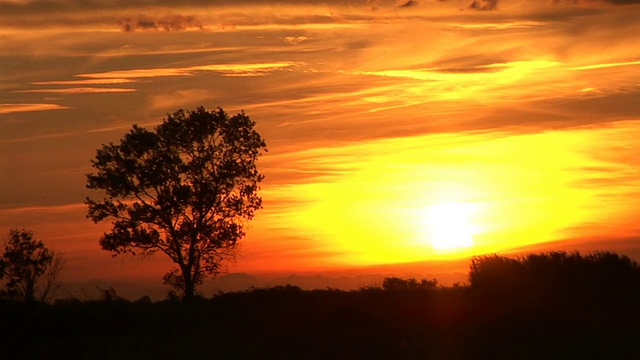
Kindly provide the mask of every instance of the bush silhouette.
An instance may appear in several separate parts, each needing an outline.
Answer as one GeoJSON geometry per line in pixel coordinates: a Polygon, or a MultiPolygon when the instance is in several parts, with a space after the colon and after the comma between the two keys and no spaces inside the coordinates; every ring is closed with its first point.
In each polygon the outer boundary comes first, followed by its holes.
{"type": "Polygon", "coordinates": [[[633,260],[628,257],[605,251],[596,252],[583,256],[576,252],[555,251],[546,253],[532,254],[511,258],[495,255],[475,257],[471,260],[469,279],[470,286],[478,294],[495,297],[538,299],[538,300],[563,298],[601,300],[637,295],[640,290],[640,266],[633,260]]]}

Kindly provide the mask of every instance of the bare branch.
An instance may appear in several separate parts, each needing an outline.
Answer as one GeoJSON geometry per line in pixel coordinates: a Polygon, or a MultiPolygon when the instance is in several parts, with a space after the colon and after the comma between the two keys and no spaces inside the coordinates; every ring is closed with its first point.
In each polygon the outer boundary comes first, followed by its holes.
{"type": "Polygon", "coordinates": [[[40,299],[41,302],[46,302],[55,297],[57,293],[61,288],[61,284],[58,280],[60,273],[64,270],[65,262],[61,254],[52,251],[52,261],[48,265],[45,271],[42,281],[42,287],[40,299]]]}

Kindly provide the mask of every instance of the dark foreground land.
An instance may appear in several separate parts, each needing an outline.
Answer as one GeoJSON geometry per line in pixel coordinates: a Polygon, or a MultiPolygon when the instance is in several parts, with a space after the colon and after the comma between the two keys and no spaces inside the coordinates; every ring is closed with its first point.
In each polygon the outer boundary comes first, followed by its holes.
{"type": "Polygon", "coordinates": [[[367,288],[356,291],[320,290],[304,291],[292,285],[217,295],[211,299],[196,299],[190,303],[168,300],[154,303],[142,300],[133,302],[112,298],[100,301],[82,302],[74,300],[58,301],[55,305],[29,304],[6,301],[0,304],[0,358],[13,359],[391,359],[640,359],[640,271],[636,263],[614,254],[602,253],[593,258],[563,253],[554,259],[557,254],[532,255],[518,260],[495,257],[486,257],[472,261],[469,285],[443,288],[430,281],[386,279],[381,288],[367,288]]]}

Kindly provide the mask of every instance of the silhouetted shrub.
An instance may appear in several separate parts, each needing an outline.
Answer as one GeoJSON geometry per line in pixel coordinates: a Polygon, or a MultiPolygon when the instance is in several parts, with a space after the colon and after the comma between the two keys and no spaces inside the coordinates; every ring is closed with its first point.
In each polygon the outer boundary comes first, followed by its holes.
{"type": "Polygon", "coordinates": [[[383,280],[382,284],[382,288],[386,291],[397,291],[420,290],[433,290],[437,288],[438,284],[436,279],[427,280],[429,279],[423,279],[418,282],[415,278],[403,279],[396,277],[388,277],[383,280]]]}
{"type": "Polygon", "coordinates": [[[512,299],[517,298],[542,300],[577,299],[588,301],[630,297],[640,293],[640,266],[628,257],[609,252],[596,252],[583,256],[576,252],[570,253],[559,251],[544,253],[532,254],[511,258],[495,255],[475,257],[470,261],[469,284],[476,294],[512,299]]]}
{"type": "Polygon", "coordinates": [[[149,295],[145,295],[140,298],[141,299],[136,300],[136,303],[143,304],[148,304],[152,303],[151,297],[149,295]]]}
{"type": "Polygon", "coordinates": [[[475,257],[471,258],[470,271],[468,276],[470,285],[473,289],[484,294],[491,294],[495,296],[504,296],[508,293],[510,293],[515,289],[520,288],[526,280],[527,274],[522,263],[516,259],[508,258],[496,255],[488,255],[486,256],[475,257]]]}

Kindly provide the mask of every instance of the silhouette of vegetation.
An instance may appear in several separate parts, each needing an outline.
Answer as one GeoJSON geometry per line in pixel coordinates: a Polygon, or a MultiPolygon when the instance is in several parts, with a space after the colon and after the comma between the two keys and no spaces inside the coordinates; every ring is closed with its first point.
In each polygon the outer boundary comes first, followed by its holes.
{"type": "Polygon", "coordinates": [[[637,288],[638,265],[627,257],[607,252],[598,252],[583,256],[577,253],[553,252],[510,258],[493,255],[474,258],[471,262],[468,285],[450,287],[440,286],[433,280],[387,278],[379,288],[369,287],[354,291],[326,290],[306,290],[290,285],[219,294],[210,299],[198,297],[188,303],[171,300],[152,302],[147,299],[129,301],[112,296],[98,301],[61,300],[53,304],[34,308],[18,302],[0,301],[0,317],[7,326],[0,327],[0,345],[6,358],[70,358],[133,359],[177,358],[194,359],[587,359],[640,359],[639,295],[637,288]]]}
{"type": "Polygon", "coordinates": [[[547,300],[555,301],[563,297],[573,300],[584,301],[590,299],[604,300],[608,298],[617,299],[621,297],[638,295],[640,291],[640,266],[630,258],[609,252],[596,252],[583,256],[576,252],[572,253],[558,251],[538,254],[530,254],[516,258],[508,258],[495,255],[475,257],[470,262],[469,283],[474,292],[479,295],[514,300],[515,298],[530,299],[534,298],[538,301],[547,300]]]}
{"type": "Polygon", "coordinates": [[[46,248],[42,241],[35,239],[32,231],[24,229],[10,229],[7,240],[4,244],[2,253],[0,257],[0,280],[6,279],[6,290],[2,290],[3,297],[14,298],[25,302],[46,301],[59,289],[58,277],[64,266],[64,262],[61,255],[46,248]]]}
{"type": "Polygon", "coordinates": [[[422,290],[432,290],[437,288],[438,284],[436,279],[429,280],[427,279],[422,279],[419,283],[415,278],[403,279],[396,277],[388,277],[383,280],[382,284],[382,288],[387,291],[399,291],[422,290]]]}
{"type": "Polygon", "coordinates": [[[220,108],[210,112],[201,107],[192,112],[180,110],[169,116],[153,131],[134,125],[118,144],[103,145],[92,162],[96,172],[87,174],[87,188],[104,191],[107,197],[100,200],[87,198],[88,217],[95,222],[111,221],[112,229],[99,240],[103,249],[118,254],[129,253],[147,256],[161,251],[178,266],[165,274],[164,281],[190,300],[196,293],[196,287],[202,283],[206,275],[217,275],[221,270],[221,262],[235,255],[237,241],[244,236],[244,221],[252,218],[256,210],[261,208],[261,199],[257,194],[259,182],[263,179],[256,167],[257,158],[266,150],[266,144],[254,127],[255,123],[242,113],[230,117],[220,108]]]}

